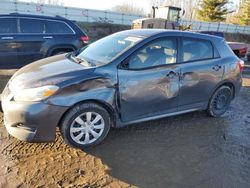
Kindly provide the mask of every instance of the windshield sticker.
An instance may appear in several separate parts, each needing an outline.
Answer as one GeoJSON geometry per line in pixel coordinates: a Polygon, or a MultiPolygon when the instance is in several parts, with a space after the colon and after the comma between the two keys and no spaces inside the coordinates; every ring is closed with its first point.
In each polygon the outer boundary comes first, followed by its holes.
{"type": "Polygon", "coordinates": [[[118,40],[118,43],[121,44],[126,44],[126,42],[122,40],[118,40]]]}
{"type": "Polygon", "coordinates": [[[137,42],[141,40],[143,38],[135,37],[128,37],[123,40],[126,40],[132,42],[137,42]]]}

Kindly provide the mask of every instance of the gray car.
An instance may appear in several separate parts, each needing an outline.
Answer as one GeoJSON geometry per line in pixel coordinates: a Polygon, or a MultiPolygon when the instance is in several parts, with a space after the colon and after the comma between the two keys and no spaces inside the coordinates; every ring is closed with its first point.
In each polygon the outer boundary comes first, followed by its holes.
{"type": "Polygon", "coordinates": [[[4,90],[2,96],[2,106],[4,113],[4,120],[7,131],[16,138],[30,142],[47,142],[55,140],[56,126],[59,128],[66,143],[75,147],[84,148],[98,144],[106,137],[111,127],[120,127],[130,124],[201,110],[206,110],[209,115],[215,117],[221,116],[228,108],[232,99],[236,97],[241,87],[243,63],[234,54],[222,38],[197,33],[151,29],[144,29],[140,30],[130,30],[116,33],[95,42],[84,48],[73,53],[64,54],[40,60],[24,67],[15,73],[4,90]]]}

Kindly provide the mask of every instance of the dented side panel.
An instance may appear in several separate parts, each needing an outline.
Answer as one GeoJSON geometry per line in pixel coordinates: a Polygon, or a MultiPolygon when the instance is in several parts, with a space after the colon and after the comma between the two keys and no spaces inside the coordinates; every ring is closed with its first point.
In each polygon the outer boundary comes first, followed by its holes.
{"type": "Polygon", "coordinates": [[[74,88],[69,88],[65,90],[63,92],[48,100],[48,103],[55,105],[66,106],[70,107],[80,102],[87,100],[94,100],[102,102],[107,103],[113,107],[115,107],[115,103],[114,99],[115,93],[116,92],[115,88],[97,88],[92,90],[86,91],[81,91],[76,88],[72,87],[74,88]]]}
{"type": "Polygon", "coordinates": [[[95,72],[94,76],[82,80],[72,85],[67,86],[61,90],[58,94],[48,99],[47,103],[49,103],[55,105],[67,106],[69,107],[74,105],[77,103],[87,100],[94,100],[98,101],[103,102],[109,105],[113,108],[115,108],[115,103],[116,87],[117,81],[116,76],[117,72],[109,72],[109,70],[105,71],[105,67],[101,69],[103,70],[96,70],[99,72],[95,72]],[[101,72],[103,73],[98,73],[101,72]]]}
{"type": "Polygon", "coordinates": [[[180,70],[177,65],[173,65],[169,66],[165,66],[152,69],[135,71],[129,70],[118,70],[119,84],[119,92],[121,111],[122,121],[132,121],[136,119],[144,118],[173,112],[177,110],[179,89],[179,72],[180,70]]]}

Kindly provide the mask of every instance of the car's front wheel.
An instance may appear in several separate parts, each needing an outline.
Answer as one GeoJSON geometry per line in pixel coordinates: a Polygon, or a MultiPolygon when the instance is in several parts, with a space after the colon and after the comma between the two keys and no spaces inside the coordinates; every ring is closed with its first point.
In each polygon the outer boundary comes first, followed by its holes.
{"type": "Polygon", "coordinates": [[[228,108],[232,99],[233,94],[232,89],[228,86],[224,85],[224,86],[219,87],[214,93],[211,98],[209,102],[208,108],[207,111],[210,116],[214,117],[218,117],[224,114],[228,108]]]}
{"type": "Polygon", "coordinates": [[[86,103],[77,105],[68,111],[64,117],[61,122],[60,129],[62,135],[64,140],[68,145],[82,149],[96,145],[103,141],[107,135],[109,131],[110,127],[110,120],[109,113],[102,107],[94,103],[86,103]]]}

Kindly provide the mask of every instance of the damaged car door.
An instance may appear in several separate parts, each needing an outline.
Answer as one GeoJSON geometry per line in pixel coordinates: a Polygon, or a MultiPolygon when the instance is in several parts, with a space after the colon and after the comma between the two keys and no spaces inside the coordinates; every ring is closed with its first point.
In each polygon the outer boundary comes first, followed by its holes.
{"type": "Polygon", "coordinates": [[[136,51],[121,64],[118,69],[119,89],[119,98],[122,120],[126,122],[148,118],[177,111],[179,87],[179,77],[180,69],[177,63],[177,38],[173,37],[167,37],[154,40],[143,46],[143,47],[136,51]]]}
{"type": "Polygon", "coordinates": [[[179,110],[184,110],[200,108],[206,108],[209,100],[213,92],[216,85],[221,82],[222,76],[223,78],[224,67],[219,54],[217,50],[209,40],[200,39],[194,38],[190,38],[184,37],[181,42],[182,52],[182,58],[180,67],[181,69],[180,90],[179,97],[180,95],[179,104],[179,110]]]}

